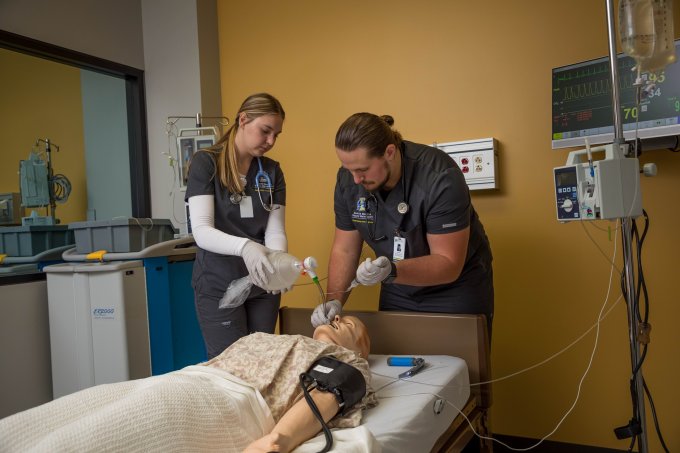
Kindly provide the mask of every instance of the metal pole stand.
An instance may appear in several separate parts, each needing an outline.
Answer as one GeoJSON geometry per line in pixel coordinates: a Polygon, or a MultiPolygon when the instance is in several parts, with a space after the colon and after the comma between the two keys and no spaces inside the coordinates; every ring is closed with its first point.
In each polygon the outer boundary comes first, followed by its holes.
{"type": "Polygon", "coordinates": [[[631,379],[631,395],[633,399],[633,419],[626,428],[640,432],[635,434],[638,439],[639,452],[644,453],[648,452],[644,393],[643,395],[644,386],[642,370],[640,362],[640,349],[639,345],[637,312],[636,308],[638,304],[633,268],[632,247],[632,218],[621,219],[626,296],[630,349],[632,374],[631,379]]]}
{"type": "MultiPolygon", "coordinates": [[[[647,444],[643,379],[640,358],[638,338],[638,327],[636,310],[638,302],[634,280],[632,249],[632,218],[621,218],[623,251],[627,309],[632,371],[631,394],[633,400],[634,418],[627,427],[615,430],[618,438],[619,430],[632,431],[632,436],[637,436],[640,453],[648,453],[647,444]]],[[[622,145],[625,141],[623,134],[620,105],[619,83],[616,51],[613,0],[606,0],[610,66],[612,83],[612,98],[614,129],[614,144],[622,145]]]]}

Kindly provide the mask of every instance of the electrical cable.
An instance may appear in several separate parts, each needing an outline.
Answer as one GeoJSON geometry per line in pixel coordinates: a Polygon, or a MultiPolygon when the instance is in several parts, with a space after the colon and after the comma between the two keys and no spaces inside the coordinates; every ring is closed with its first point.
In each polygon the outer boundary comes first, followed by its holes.
{"type": "MultiPolygon", "coordinates": [[[[632,221],[632,233],[636,243],[638,282],[636,292],[636,301],[635,312],[638,323],[643,323],[641,327],[645,327],[648,325],[649,313],[648,294],[644,277],[642,263],[642,244],[646,235],[649,225],[649,219],[645,210],[642,211],[645,218],[645,225],[641,238],[635,220],[632,221]],[[644,297],[645,307],[644,314],[644,320],[640,314],[640,310],[641,292],[644,297]]],[[[639,372],[646,357],[649,342],[645,340],[641,356],[633,372],[634,377],[639,372]]]]}
{"type": "MultiPolygon", "coordinates": [[[[639,439],[640,430],[639,409],[637,398],[637,393],[636,378],[646,355],[646,346],[645,346],[637,362],[632,364],[632,372],[629,379],[629,392],[630,392],[632,415],[627,425],[620,427],[614,429],[617,438],[624,439],[630,436],[631,440],[627,450],[630,453],[639,439]]],[[[626,277],[622,272],[620,280],[620,288],[626,304],[627,305],[634,304],[629,308],[629,312],[633,314],[634,318],[629,320],[630,323],[636,322],[635,327],[630,327],[636,329],[640,326],[639,303],[638,297],[633,301],[629,300],[631,295],[627,292],[626,277]]],[[[631,232],[632,238],[636,239],[636,249],[639,265],[639,255],[640,247],[637,226],[634,219],[631,219],[631,232]]],[[[633,290],[638,294],[637,287],[633,290]]]]}
{"type": "MultiPolygon", "coordinates": [[[[479,386],[502,381],[524,373],[534,369],[547,363],[569,350],[584,338],[604,320],[613,310],[618,304],[623,297],[621,294],[604,313],[598,318],[596,322],[592,325],[578,337],[562,349],[545,359],[530,366],[504,376],[490,380],[471,383],[468,386],[479,386]]],[[[618,270],[613,264],[617,254],[617,244],[614,240],[614,254],[611,259],[607,256],[606,260],[614,268],[618,270]]],[[[605,307],[608,300],[611,287],[611,279],[604,305],[605,307]]],[[[389,377],[381,374],[372,372],[372,373],[380,376],[389,377]]],[[[429,385],[428,384],[410,380],[413,382],[429,385]]],[[[618,233],[618,226],[614,231],[618,233]]]]}
{"type": "Polygon", "coordinates": [[[658,438],[665,452],[669,453],[669,450],[662,435],[657,417],[655,406],[652,398],[651,393],[648,388],[643,378],[643,387],[648,398],[655,426],[658,438]]]}
{"type": "MultiPolygon", "coordinates": [[[[332,435],[329,428],[325,422],[317,406],[309,392],[310,388],[306,385],[307,376],[305,372],[300,375],[300,385],[302,389],[304,397],[308,404],[313,414],[318,420],[322,427],[326,441],[324,448],[317,453],[326,453],[331,449],[333,442],[332,435]]],[[[313,385],[311,389],[312,391],[315,387],[313,385]]]]}
{"type": "MultiPolygon", "coordinates": [[[[647,356],[649,339],[647,336],[650,329],[649,323],[650,309],[649,297],[644,276],[642,261],[642,252],[644,241],[649,229],[649,217],[646,211],[642,210],[645,223],[641,234],[634,219],[632,225],[633,238],[636,242],[637,274],[638,278],[636,290],[636,303],[633,309],[635,315],[638,322],[639,331],[643,331],[645,336],[640,357],[634,367],[630,379],[630,388],[633,405],[633,421],[638,413],[637,398],[634,397],[637,393],[636,379],[647,356]],[[640,312],[641,302],[643,302],[644,308],[643,313],[640,312]]],[[[668,452],[661,430],[651,392],[647,386],[643,376],[642,381],[643,388],[651,409],[656,432],[664,451],[668,452]]],[[[636,441],[640,436],[634,435],[628,451],[632,451],[636,441]]]]}
{"type": "MultiPolygon", "coordinates": [[[[564,348],[546,359],[531,366],[505,376],[491,380],[469,384],[472,386],[476,386],[488,384],[508,379],[515,376],[531,370],[540,366],[550,361],[568,350],[582,339],[594,329],[599,327],[601,322],[615,307],[622,298],[621,296],[603,313],[601,309],[600,315],[595,323],[581,335],[564,348]]],[[[607,295],[603,304],[603,309],[608,301],[611,288],[611,281],[613,274],[612,270],[621,271],[615,266],[615,261],[617,253],[617,243],[614,239],[614,253],[611,259],[605,255],[606,260],[611,266],[609,288],[608,286],[607,295]]],[[[605,254],[586,229],[584,230],[591,240],[602,253],[605,254]]],[[[618,226],[615,230],[615,237],[618,233],[618,226]]]]}
{"type": "MultiPolygon", "coordinates": [[[[616,265],[615,261],[606,254],[592,236],[588,230],[585,225],[586,222],[579,222],[581,225],[585,233],[601,254],[610,265],[615,269],[616,269],[617,273],[622,275],[622,270],[616,265]]],[[[615,235],[618,234],[619,227],[618,226],[618,220],[617,222],[617,226],[614,231],[615,231],[615,235]]]]}
{"type": "Polygon", "coordinates": [[[636,294],[636,299],[638,302],[637,313],[639,321],[642,321],[646,324],[649,318],[649,311],[648,294],[644,277],[642,262],[642,246],[649,227],[649,218],[645,210],[643,210],[643,215],[645,219],[645,225],[641,236],[640,236],[635,219],[632,224],[633,228],[633,236],[636,240],[637,261],[638,275],[638,282],[636,294]],[[639,314],[639,303],[641,299],[641,292],[644,297],[645,307],[645,312],[644,321],[639,314]]]}
{"type": "Polygon", "coordinates": [[[72,188],[71,184],[69,180],[65,175],[61,174],[55,174],[50,180],[52,196],[57,203],[61,204],[65,203],[68,199],[70,195],[72,188]]]}
{"type": "MultiPolygon", "coordinates": [[[[635,305],[631,308],[638,324],[638,331],[643,332],[644,336],[642,341],[638,340],[639,343],[643,343],[641,354],[636,364],[634,364],[629,383],[632,402],[632,408],[633,416],[629,424],[621,428],[627,428],[632,431],[631,440],[628,451],[632,451],[636,442],[639,440],[639,433],[633,430],[635,424],[639,425],[638,414],[639,408],[637,398],[637,387],[636,380],[647,355],[649,338],[648,337],[649,326],[648,322],[650,309],[649,304],[648,294],[644,277],[642,262],[642,247],[649,228],[649,217],[646,211],[642,210],[645,221],[645,225],[641,235],[634,219],[632,225],[632,233],[636,243],[636,251],[638,282],[635,290],[636,294],[635,305]],[[641,315],[640,310],[641,302],[644,302],[644,315],[641,315]]],[[[648,400],[652,409],[656,432],[665,450],[668,451],[665,445],[659,424],[652,396],[642,376],[642,383],[648,400]]],[[[627,304],[628,302],[628,296],[624,282],[622,280],[622,292],[626,297],[627,304]]]]}

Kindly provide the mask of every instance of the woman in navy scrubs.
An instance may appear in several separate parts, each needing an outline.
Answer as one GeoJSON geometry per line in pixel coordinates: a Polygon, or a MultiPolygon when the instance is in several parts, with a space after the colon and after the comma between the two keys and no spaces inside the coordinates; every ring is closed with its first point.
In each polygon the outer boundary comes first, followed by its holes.
{"type": "Polygon", "coordinates": [[[284,176],[279,163],[265,156],[272,148],[282,130],[285,113],[279,101],[268,93],[258,93],[248,97],[241,106],[233,124],[215,146],[199,151],[193,156],[189,170],[186,197],[188,201],[193,234],[199,248],[194,265],[192,281],[198,318],[209,358],[216,356],[242,336],[258,331],[269,333],[274,332],[281,295],[267,292],[260,287],[267,285],[268,273],[274,272],[267,256],[274,250],[287,251],[287,239],[284,226],[286,190],[284,176]],[[219,309],[219,302],[231,282],[249,274],[254,284],[245,303],[239,307],[219,309]]]}

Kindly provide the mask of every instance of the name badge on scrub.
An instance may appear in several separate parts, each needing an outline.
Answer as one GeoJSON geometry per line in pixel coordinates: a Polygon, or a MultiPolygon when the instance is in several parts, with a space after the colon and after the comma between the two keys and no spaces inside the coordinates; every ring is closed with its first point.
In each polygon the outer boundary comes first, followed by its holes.
{"type": "Polygon", "coordinates": [[[405,259],[406,239],[400,236],[395,236],[394,238],[393,257],[393,261],[399,261],[405,259]]]}
{"type": "Polygon", "coordinates": [[[250,196],[243,196],[239,204],[241,218],[252,218],[254,217],[252,197],[250,196]]]}

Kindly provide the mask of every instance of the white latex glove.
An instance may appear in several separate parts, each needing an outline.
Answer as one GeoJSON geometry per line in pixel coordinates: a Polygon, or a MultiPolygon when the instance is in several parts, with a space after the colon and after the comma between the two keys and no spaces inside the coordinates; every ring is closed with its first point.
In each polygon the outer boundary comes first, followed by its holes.
{"type": "Polygon", "coordinates": [[[361,284],[367,286],[374,285],[381,282],[390,274],[391,268],[390,260],[386,256],[381,256],[372,261],[370,257],[360,264],[356,273],[356,280],[361,284]]]}
{"type": "Polygon", "coordinates": [[[268,257],[270,250],[264,246],[256,242],[249,240],[244,246],[241,252],[241,255],[249,272],[252,283],[257,286],[262,287],[268,283],[269,279],[267,272],[272,273],[275,271],[268,257]]]}
{"type": "Polygon", "coordinates": [[[325,303],[327,313],[324,312],[324,304],[319,304],[314,310],[311,316],[311,322],[313,327],[315,328],[321,325],[328,324],[335,318],[335,316],[340,314],[342,310],[342,305],[339,300],[333,299],[325,303]]]}

